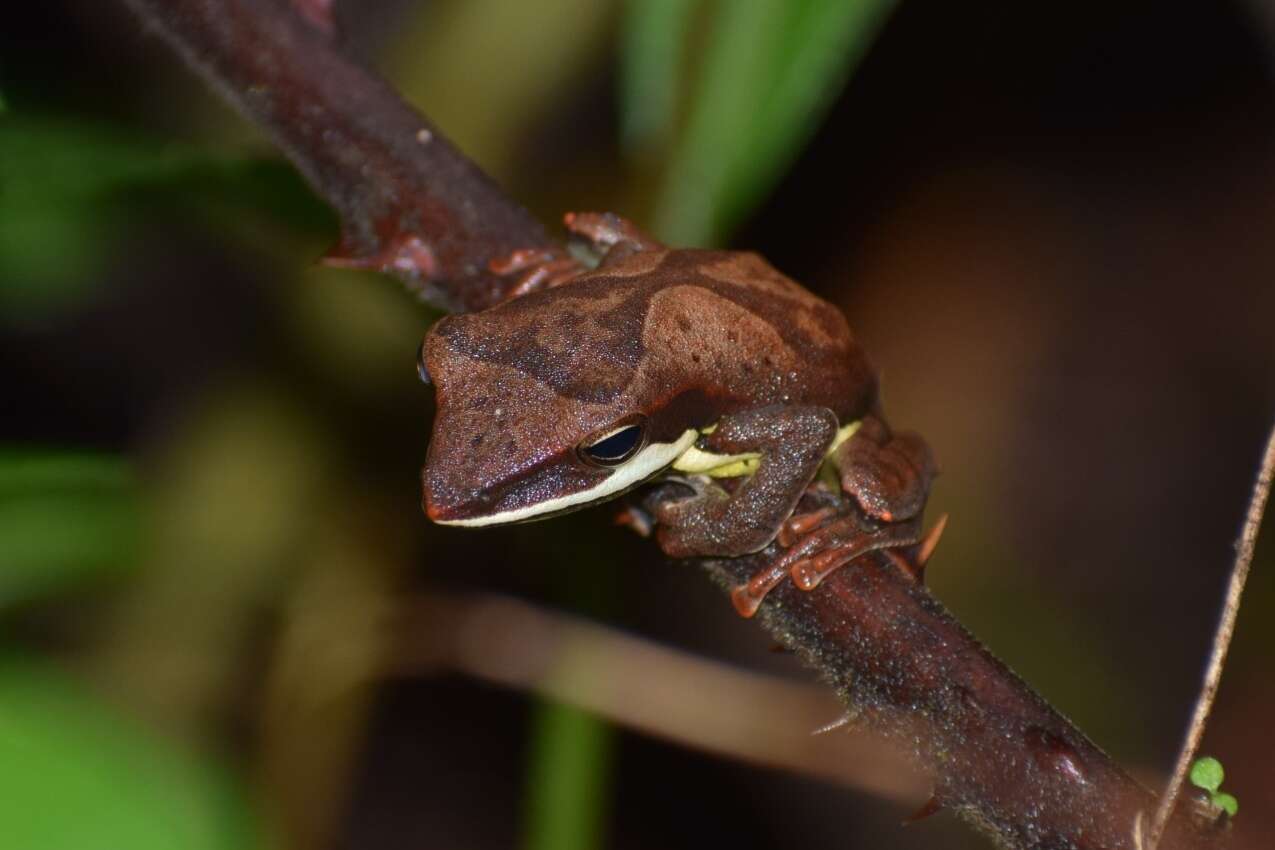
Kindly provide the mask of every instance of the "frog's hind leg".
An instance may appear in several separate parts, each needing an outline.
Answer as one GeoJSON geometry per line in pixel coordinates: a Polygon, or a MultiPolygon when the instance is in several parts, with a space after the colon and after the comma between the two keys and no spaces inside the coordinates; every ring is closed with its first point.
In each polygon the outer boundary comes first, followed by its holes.
{"type": "Polygon", "coordinates": [[[938,470],[930,448],[920,436],[909,432],[893,434],[878,416],[865,416],[856,432],[836,450],[834,462],[839,472],[843,490],[854,498],[868,516],[886,523],[907,520],[920,514],[925,505],[931,483],[938,470]]]}

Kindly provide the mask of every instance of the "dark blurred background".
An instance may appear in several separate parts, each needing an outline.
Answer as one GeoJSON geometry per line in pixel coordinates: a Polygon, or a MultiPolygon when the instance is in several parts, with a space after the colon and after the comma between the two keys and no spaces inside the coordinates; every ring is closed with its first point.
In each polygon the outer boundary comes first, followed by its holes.
{"type": "MultiPolygon", "coordinates": [[[[810,680],[692,568],[670,565],[598,509],[545,523],[475,533],[430,527],[419,511],[417,471],[424,456],[433,399],[415,377],[414,348],[435,315],[390,279],[320,268],[313,262],[335,239],[335,222],[253,129],[228,111],[117,3],[10,4],[0,35],[0,822],[3,848],[737,847],[986,847],[986,842],[946,814],[903,829],[898,823],[919,804],[703,753],[479,680],[449,660],[448,593],[507,594],[778,679],[810,680]]],[[[523,202],[549,222],[568,209],[617,209],[678,243],[750,247],[843,308],[881,370],[891,420],[929,438],[944,468],[930,510],[952,517],[928,581],[962,621],[1120,762],[1154,785],[1171,763],[1195,695],[1264,432],[1275,418],[1275,9],[1253,2],[897,2],[755,4],[543,0],[338,3],[346,40],[523,202]]],[[[1275,834],[1274,543],[1262,543],[1205,751],[1223,760],[1242,842],[1275,834]]],[[[707,725],[740,709],[711,705],[707,725]]]]}

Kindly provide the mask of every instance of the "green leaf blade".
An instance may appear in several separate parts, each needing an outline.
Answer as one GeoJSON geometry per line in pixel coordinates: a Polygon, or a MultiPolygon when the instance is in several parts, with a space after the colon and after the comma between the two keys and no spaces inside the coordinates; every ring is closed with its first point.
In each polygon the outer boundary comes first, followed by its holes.
{"type": "Polygon", "coordinates": [[[528,806],[524,850],[588,850],[603,846],[603,828],[610,792],[610,780],[614,746],[614,731],[606,721],[576,707],[545,701],[539,704],[535,713],[528,806]]]}
{"type": "Polygon", "coordinates": [[[685,74],[684,46],[694,14],[701,3],[691,0],[628,0],[625,7],[621,39],[621,132],[624,145],[631,154],[663,147],[672,136],[677,120],[680,81],[685,74]]]}
{"type": "Polygon", "coordinates": [[[676,244],[711,244],[719,242],[772,188],[818,123],[831,98],[840,89],[893,6],[894,0],[756,0],[746,3],[720,3],[704,49],[700,74],[684,132],[675,145],[654,218],[654,231],[676,244]]]}
{"type": "Polygon", "coordinates": [[[232,208],[225,222],[235,226],[249,210],[309,230],[336,231],[332,216],[303,185],[296,173],[272,160],[212,153],[190,146],[163,143],[95,125],[22,116],[0,117],[0,285],[0,317],[38,315],[72,304],[110,276],[100,272],[125,241],[145,204],[162,201],[183,212],[216,212],[219,205],[232,208]]]}

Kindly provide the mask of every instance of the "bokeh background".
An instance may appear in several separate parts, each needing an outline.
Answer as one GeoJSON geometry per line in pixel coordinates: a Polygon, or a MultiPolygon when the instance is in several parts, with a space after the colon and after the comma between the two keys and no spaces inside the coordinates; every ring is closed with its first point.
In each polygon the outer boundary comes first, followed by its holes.
{"type": "MultiPolygon", "coordinates": [[[[477,664],[458,661],[458,631],[517,629],[514,620],[461,616],[474,599],[511,596],[784,683],[811,680],[692,568],[669,564],[597,509],[546,523],[475,533],[429,527],[417,503],[433,399],[415,377],[414,348],[436,315],[388,278],[319,268],[313,260],[335,241],[335,221],[252,128],[228,111],[117,3],[49,2],[7,6],[0,38],[0,800],[0,848],[301,848],[986,847],[986,842],[946,814],[901,829],[915,799],[701,752],[529,694],[548,674],[498,641],[477,664]],[[522,686],[499,686],[475,671],[485,664],[526,676],[522,686]]],[[[929,582],[960,619],[1111,754],[1153,785],[1170,765],[1195,694],[1262,439],[1275,414],[1275,12],[1267,2],[673,2],[669,0],[366,0],[337,6],[347,41],[523,202],[550,222],[569,209],[617,209],[678,243],[750,247],[843,308],[881,370],[891,419],[926,434],[944,466],[931,507],[952,517],[929,582]]],[[[1253,847],[1275,832],[1274,543],[1264,541],[1205,750],[1221,759],[1240,806],[1235,835],[1253,847]]],[[[608,663],[647,697],[691,703],[698,695],[617,657],[608,663]]],[[[749,707],[729,701],[699,706],[705,738],[749,707]]]]}

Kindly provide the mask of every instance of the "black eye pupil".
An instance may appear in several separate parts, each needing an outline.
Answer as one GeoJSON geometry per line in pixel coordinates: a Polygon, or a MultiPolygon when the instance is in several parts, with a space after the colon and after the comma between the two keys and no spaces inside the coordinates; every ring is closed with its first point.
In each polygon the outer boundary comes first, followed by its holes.
{"type": "Polygon", "coordinates": [[[584,448],[585,453],[592,459],[600,463],[614,464],[623,461],[633,454],[638,448],[642,433],[641,425],[632,425],[621,429],[584,448]]]}

